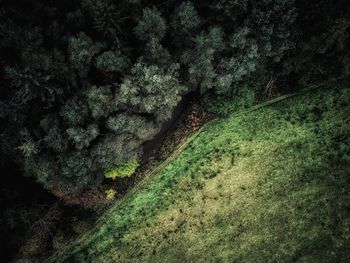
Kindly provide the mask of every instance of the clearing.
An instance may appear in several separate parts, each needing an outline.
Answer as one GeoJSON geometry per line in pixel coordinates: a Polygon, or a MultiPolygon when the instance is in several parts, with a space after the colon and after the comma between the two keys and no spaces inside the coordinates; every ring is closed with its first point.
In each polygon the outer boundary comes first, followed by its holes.
{"type": "Polygon", "coordinates": [[[53,256],[49,262],[243,262],[350,262],[350,81],[346,79],[327,84],[317,89],[235,114],[228,118],[211,121],[170,156],[168,160],[154,171],[102,217],[93,231],[82,236],[73,244],[53,256]]]}

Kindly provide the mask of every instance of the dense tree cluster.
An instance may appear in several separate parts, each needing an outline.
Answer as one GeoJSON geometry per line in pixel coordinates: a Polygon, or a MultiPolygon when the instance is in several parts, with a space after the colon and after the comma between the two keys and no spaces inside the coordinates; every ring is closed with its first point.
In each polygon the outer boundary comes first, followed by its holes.
{"type": "Polygon", "coordinates": [[[54,1],[20,0],[16,1],[2,0],[0,12],[0,116],[3,127],[0,135],[2,160],[11,159],[20,164],[25,174],[34,177],[46,187],[59,185],[71,191],[95,187],[101,183],[105,173],[114,168],[139,159],[142,154],[142,143],[152,138],[171,114],[183,95],[190,91],[196,91],[208,98],[219,100],[223,98],[233,100],[242,93],[242,86],[252,91],[262,86],[272,71],[281,76],[299,76],[307,71],[325,70],[325,60],[336,58],[342,62],[331,70],[349,71],[349,31],[350,25],[346,0],[335,1],[330,9],[327,1],[278,0],[155,1],[141,0],[68,0],[54,1]],[[321,14],[326,17],[322,20],[314,17],[321,14]],[[322,46],[314,47],[321,42],[322,46]]]}
{"type": "Polygon", "coordinates": [[[298,18],[296,22],[298,40],[296,43],[296,49],[281,63],[282,75],[287,76],[303,86],[307,85],[314,84],[344,75],[350,74],[350,51],[348,47],[350,46],[350,2],[347,0],[312,0],[308,1],[296,0],[296,6],[298,9],[298,18]]]}

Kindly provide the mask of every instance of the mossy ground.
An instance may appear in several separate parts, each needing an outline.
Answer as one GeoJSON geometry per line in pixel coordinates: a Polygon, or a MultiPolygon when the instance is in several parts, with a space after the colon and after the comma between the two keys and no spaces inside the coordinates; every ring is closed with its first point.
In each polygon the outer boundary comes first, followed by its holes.
{"type": "Polygon", "coordinates": [[[228,118],[213,121],[205,126],[176,158],[170,158],[168,162],[105,214],[94,231],[83,236],[73,245],[55,255],[50,261],[57,262],[350,262],[350,81],[343,80],[253,111],[247,111],[228,118]]]}

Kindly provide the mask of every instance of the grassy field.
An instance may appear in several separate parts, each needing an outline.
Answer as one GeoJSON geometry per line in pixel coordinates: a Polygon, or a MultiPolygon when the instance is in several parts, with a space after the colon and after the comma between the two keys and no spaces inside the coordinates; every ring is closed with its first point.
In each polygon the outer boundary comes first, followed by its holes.
{"type": "Polygon", "coordinates": [[[171,156],[167,162],[155,171],[119,203],[110,209],[99,222],[96,228],[50,259],[51,262],[239,262],[350,262],[350,81],[344,80],[263,107],[233,115],[229,118],[212,121],[171,156]]]}

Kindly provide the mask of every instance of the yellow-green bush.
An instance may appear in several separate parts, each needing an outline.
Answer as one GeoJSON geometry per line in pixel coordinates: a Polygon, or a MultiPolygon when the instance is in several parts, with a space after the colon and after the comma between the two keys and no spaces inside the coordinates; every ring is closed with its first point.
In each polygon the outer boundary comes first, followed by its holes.
{"type": "Polygon", "coordinates": [[[118,177],[128,177],[132,176],[135,172],[139,165],[139,163],[135,160],[131,161],[130,161],[124,164],[123,164],[111,169],[105,173],[105,177],[108,178],[115,180],[118,177]]]}
{"type": "Polygon", "coordinates": [[[116,198],[117,192],[113,189],[111,188],[105,191],[107,201],[108,200],[114,200],[116,198]]]}

